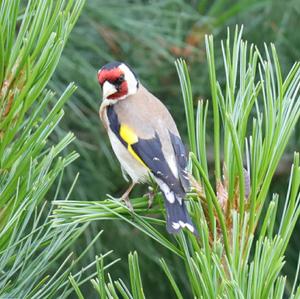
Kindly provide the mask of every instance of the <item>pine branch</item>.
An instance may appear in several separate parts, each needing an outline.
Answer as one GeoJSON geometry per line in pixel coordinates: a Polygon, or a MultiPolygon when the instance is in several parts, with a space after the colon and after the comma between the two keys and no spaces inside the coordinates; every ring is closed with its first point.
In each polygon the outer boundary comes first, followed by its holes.
{"type": "MultiPolygon", "coordinates": [[[[131,214],[122,204],[109,201],[90,202],[72,201],[55,201],[54,223],[59,226],[71,223],[83,223],[87,221],[118,219],[125,221],[146,234],[172,252],[180,256],[184,263],[191,293],[198,298],[216,298],[221,295],[230,298],[282,298],[286,280],[281,273],[284,264],[286,248],[300,213],[300,201],[299,188],[300,182],[299,153],[295,154],[289,185],[285,200],[285,208],[281,215],[281,224],[277,230],[274,224],[278,213],[277,209],[279,197],[275,194],[271,202],[267,202],[271,181],[293,130],[300,116],[300,66],[297,62],[285,79],[282,75],[275,47],[265,47],[264,55],[254,46],[242,40],[242,30],[236,28],[232,42],[229,30],[227,40],[221,44],[226,78],[225,87],[221,88],[215,68],[213,37],[206,38],[208,60],[215,125],[214,132],[215,177],[209,177],[205,138],[208,132],[203,132],[202,128],[207,128],[206,117],[208,104],[198,103],[195,120],[191,87],[186,65],[183,60],[177,60],[176,65],[180,79],[184,102],[191,148],[190,170],[195,176],[194,190],[189,196],[189,209],[200,235],[199,240],[187,232],[182,232],[176,236],[166,238],[156,230],[164,222],[156,217],[164,218],[163,210],[154,207],[155,218],[150,216],[151,212],[146,210],[146,200],[141,198],[132,200],[135,213],[131,214]],[[220,158],[222,152],[224,157],[222,172],[220,158]],[[261,227],[257,226],[258,222],[262,223],[261,227]],[[263,213],[264,205],[267,209],[263,213]]],[[[109,276],[109,282],[104,285],[102,277],[102,291],[116,299],[116,285],[109,276]]],[[[179,299],[181,295],[174,275],[163,262],[163,268],[179,299]]],[[[132,298],[122,284],[118,284],[123,298],[132,298]]],[[[133,294],[137,295],[134,290],[141,288],[141,281],[131,281],[133,294]]],[[[130,260],[130,267],[134,267],[135,261],[130,260]]]]}

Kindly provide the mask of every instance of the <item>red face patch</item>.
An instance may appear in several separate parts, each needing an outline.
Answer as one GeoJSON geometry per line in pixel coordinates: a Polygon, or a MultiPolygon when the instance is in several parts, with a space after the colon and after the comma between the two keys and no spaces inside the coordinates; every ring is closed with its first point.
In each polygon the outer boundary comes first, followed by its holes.
{"type": "Polygon", "coordinates": [[[112,83],[118,79],[123,73],[121,69],[118,68],[114,68],[109,70],[105,69],[101,70],[98,74],[98,80],[101,86],[106,81],[108,81],[112,83]]]}
{"type": "Polygon", "coordinates": [[[126,81],[124,81],[119,85],[118,90],[117,92],[109,96],[108,99],[115,99],[115,100],[120,98],[126,95],[127,95],[128,91],[128,86],[126,81]]]}
{"type": "Polygon", "coordinates": [[[112,99],[116,100],[128,94],[128,86],[126,81],[124,81],[124,74],[122,70],[118,68],[114,68],[109,70],[105,69],[101,70],[98,74],[98,79],[99,83],[101,86],[107,81],[115,86],[117,90],[118,91],[108,97],[108,99],[112,99]]]}

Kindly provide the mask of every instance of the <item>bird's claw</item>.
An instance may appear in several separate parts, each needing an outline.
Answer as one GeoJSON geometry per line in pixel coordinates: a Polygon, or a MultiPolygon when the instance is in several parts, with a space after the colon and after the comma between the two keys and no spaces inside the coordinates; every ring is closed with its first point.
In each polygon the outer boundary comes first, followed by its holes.
{"type": "Polygon", "coordinates": [[[134,212],[133,206],[131,202],[130,201],[129,197],[127,196],[122,196],[119,200],[124,202],[126,206],[130,211],[130,212],[134,212]]]}
{"type": "Polygon", "coordinates": [[[144,196],[147,196],[148,198],[148,209],[152,209],[150,208],[152,207],[155,195],[155,193],[152,187],[148,187],[148,191],[149,190],[144,196]]]}
{"type": "Polygon", "coordinates": [[[117,202],[124,202],[127,208],[132,212],[134,212],[133,206],[128,196],[124,196],[124,195],[120,197],[117,198],[107,194],[107,197],[117,202]]]}

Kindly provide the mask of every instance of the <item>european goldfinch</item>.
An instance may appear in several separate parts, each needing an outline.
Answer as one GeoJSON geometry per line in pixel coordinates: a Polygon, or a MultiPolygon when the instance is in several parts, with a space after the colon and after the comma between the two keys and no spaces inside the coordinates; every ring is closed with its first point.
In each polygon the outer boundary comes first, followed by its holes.
{"type": "Polygon", "coordinates": [[[186,171],[187,163],[187,155],[173,118],[163,103],[152,94],[140,83],[132,69],[126,64],[122,62],[112,62],[103,66],[98,73],[98,80],[103,92],[103,100],[99,112],[100,117],[107,131],[113,149],[121,165],[123,171],[131,177],[132,183],[122,197],[126,201],[130,192],[135,184],[147,182],[149,175],[153,177],[163,194],[167,216],[167,232],[176,234],[180,229],[185,228],[196,234],[196,230],[188,214],[183,200],[190,186],[186,171]]]}

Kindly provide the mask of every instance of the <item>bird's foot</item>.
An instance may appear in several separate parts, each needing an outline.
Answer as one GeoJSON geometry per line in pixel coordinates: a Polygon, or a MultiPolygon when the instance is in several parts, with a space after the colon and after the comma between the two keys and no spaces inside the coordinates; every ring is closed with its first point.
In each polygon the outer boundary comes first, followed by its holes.
{"type": "Polygon", "coordinates": [[[132,204],[129,199],[129,195],[131,191],[135,185],[135,182],[132,182],[128,188],[120,198],[119,201],[123,201],[127,207],[131,212],[134,212],[132,204]]]}
{"type": "Polygon", "coordinates": [[[119,201],[123,201],[127,207],[131,212],[134,212],[133,206],[131,202],[130,201],[129,196],[126,194],[125,194],[119,198],[119,201]]]}
{"type": "Polygon", "coordinates": [[[126,191],[121,197],[117,198],[110,196],[112,195],[107,195],[109,198],[115,201],[120,202],[124,202],[128,209],[132,212],[134,211],[133,208],[133,206],[131,202],[130,203],[129,195],[134,185],[134,183],[132,183],[126,191]]]}
{"type": "Polygon", "coordinates": [[[126,194],[122,196],[117,198],[107,194],[107,197],[117,202],[124,202],[127,208],[132,212],[134,211],[133,208],[132,203],[131,203],[129,198],[126,194]]]}
{"type": "Polygon", "coordinates": [[[150,208],[152,207],[155,195],[155,192],[153,188],[149,186],[148,188],[148,192],[143,196],[147,196],[148,198],[148,209],[152,209],[150,208]]]}

